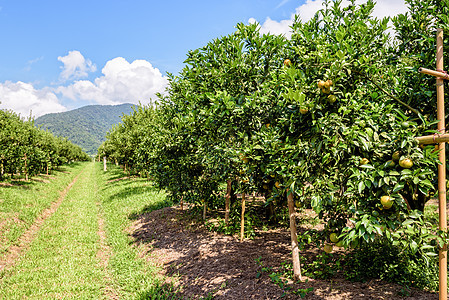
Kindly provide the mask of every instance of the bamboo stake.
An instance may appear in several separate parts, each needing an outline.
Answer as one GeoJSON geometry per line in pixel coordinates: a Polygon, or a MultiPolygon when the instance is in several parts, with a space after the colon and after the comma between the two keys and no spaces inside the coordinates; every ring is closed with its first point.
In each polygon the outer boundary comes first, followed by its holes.
{"type": "Polygon", "coordinates": [[[26,152],[24,156],[25,164],[25,173],[26,181],[28,181],[28,176],[27,161],[27,155],[26,152]]]}
{"type": "MultiPolygon", "coordinates": [[[[441,163],[438,166],[438,185],[439,207],[439,223],[440,229],[446,231],[447,229],[446,200],[446,167],[445,146],[445,142],[439,142],[439,159],[441,163]]],[[[439,300],[447,299],[447,246],[446,244],[439,250],[439,300]]],[[[438,131],[444,133],[445,127],[444,95],[444,82],[441,77],[437,77],[436,81],[437,91],[437,119],[439,120],[438,127],[438,131]]],[[[437,29],[437,45],[436,68],[438,70],[444,70],[443,61],[443,29],[437,29]]]]}
{"type": "Polygon", "coordinates": [[[246,193],[242,192],[242,204],[241,221],[241,228],[240,237],[240,241],[243,241],[244,237],[244,224],[245,204],[245,194],[246,193]]]}
{"type": "Polygon", "coordinates": [[[207,220],[206,219],[207,206],[207,202],[204,200],[203,199],[204,204],[203,207],[203,214],[202,218],[203,216],[203,221],[207,220]]]}
{"type": "Polygon", "coordinates": [[[294,279],[302,281],[301,271],[299,257],[299,249],[297,235],[297,230],[295,218],[295,210],[294,206],[293,193],[289,191],[287,191],[287,196],[289,213],[290,223],[291,240],[292,246],[292,256],[294,276],[294,279]]]}
{"type": "Polygon", "coordinates": [[[417,140],[419,144],[425,145],[432,144],[436,144],[445,142],[449,142],[449,134],[434,134],[436,135],[432,135],[417,137],[416,140],[417,140]]]}
{"type": "MultiPolygon", "coordinates": [[[[439,71],[436,71],[424,68],[422,68],[422,67],[418,69],[419,72],[425,74],[429,75],[443,79],[449,79],[449,75],[447,73],[439,71]]],[[[439,69],[437,66],[437,70],[442,70],[444,69],[439,69]]]]}
{"type": "Polygon", "coordinates": [[[232,189],[232,182],[229,178],[227,181],[227,190],[225,198],[225,223],[227,227],[229,222],[230,206],[230,201],[232,189]]]}

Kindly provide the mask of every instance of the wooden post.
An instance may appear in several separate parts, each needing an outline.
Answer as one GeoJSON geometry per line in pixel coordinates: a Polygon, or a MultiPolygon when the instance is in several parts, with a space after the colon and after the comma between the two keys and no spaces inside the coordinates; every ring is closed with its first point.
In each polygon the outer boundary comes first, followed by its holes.
{"type": "Polygon", "coordinates": [[[25,152],[24,156],[25,164],[25,175],[26,181],[28,181],[28,177],[27,162],[27,155],[25,152]]]}
{"type": "MultiPolygon", "coordinates": [[[[446,199],[446,167],[445,144],[444,142],[439,142],[439,159],[441,163],[438,166],[438,187],[439,209],[439,223],[440,229],[445,231],[447,230],[446,199]]],[[[446,244],[439,250],[439,299],[447,299],[447,246],[446,244]]],[[[436,80],[437,92],[437,119],[439,120],[438,127],[438,131],[444,134],[445,128],[444,94],[444,80],[438,76],[436,80]]],[[[436,67],[437,71],[444,71],[443,58],[443,29],[437,29],[437,46],[436,67]]]]}
{"type": "Polygon", "coordinates": [[[292,257],[293,265],[294,279],[302,281],[301,271],[299,257],[299,248],[297,236],[297,230],[295,218],[295,210],[293,196],[293,192],[292,192],[288,190],[287,193],[288,207],[289,211],[290,225],[291,238],[292,248],[292,257]]]}
{"type": "Polygon", "coordinates": [[[241,222],[241,228],[240,237],[240,241],[243,241],[244,237],[244,223],[245,217],[244,219],[245,209],[245,203],[246,197],[245,199],[245,194],[246,193],[242,192],[242,203],[241,222]]]}
{"type": "Polygon", "coordinates": [[[423,144],[424,145],[440,143],[445,142],[449,142],[449,134],[434,134],[436,135],[432,135],[417,137],[416,140],[417,140],[419,144],[423,144]]]}
{"type": "Polygon", "coordinates": [[[107,171],[106,156],[103,157],[104,171],[107,171]]]}
{"type": "MultiPolygon", "coordinates": [[[[437,99],[437,106],[438,132],[436,135],[424,136],[416,138],[419,144],[438,144],[439,156],[440,163],[438,166],[438,188],[439,210],[439,226],[440,230],[447,231],[446,190],[446,163],[445,142],[449,142],[449,135],[445,133],[445,122],[444,99],[444,79],[449,79],[449,76],[444,72],[443,55],[443,29],[437,29],[437,44],[436,67],[436,71],[420,68],[419,72],[426,74],[431,75],[436,77],[437,99]]],[[[447,243],[439,251],[439,300],[447,300],[447,243]]]]}
{"type": "Polygon", "coordinates": [[[204,202],[203,209],[203,214],[202,218],[203,216],[203,221],[207,220],[206,219],[207,207],[207,203],[204,199],[203,201],[204,202]]]}
{"type": "Polygon", "coordinates": [[[230,206],[230,201],[232,189],[232,180],[228,179],[227,182],[227,190],[225,198],[225,223],[227,227],[229,222],[230,206]]]}

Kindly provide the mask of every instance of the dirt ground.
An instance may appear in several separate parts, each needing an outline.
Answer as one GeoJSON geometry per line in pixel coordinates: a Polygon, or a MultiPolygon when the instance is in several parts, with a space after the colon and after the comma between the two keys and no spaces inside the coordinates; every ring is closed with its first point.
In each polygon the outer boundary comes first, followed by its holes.
{"type": "MultiPolygon", "coordinates": [[[[264,267],[271,267],[275,270],[279,269],[283,262],[289,262],[291,258],[290,251],[290,236],[288,230],[275,230],[259,232],[255,239],[241,242],[235,237],[209,232],[202,226],[185,217],[187,215],[178,207],[169,207],[141,215],[133,224],[129,231],[135,243],[141,250],[141,255],[163,267],[162,275],[169,276],[168,280],[181,290],[180,295],[188,299],[196,299],[213,295],[213,299],[301,299],[300,295],[291,293],[300,289],[314,288],[303,299],[406,299],[399,296],[402,286],[375,280],[363,283],[346,281],[342,277],[330,280],[316,280],[304,277],[302,284],[294,284],[290,280],[287,286],[293,288],[284,295],[285,291],[271,281],[269,275],[272,271],[263,273],[258,279],[256,275],[262,269],[256,261],[259,257],[264,267]]],[[[411,288],[407,299],[438,299],[438,294],[426,292],[411,288]]],[[[312,259],[317,254],[315,250],[301,253],[307,260],[312,259]]]]}

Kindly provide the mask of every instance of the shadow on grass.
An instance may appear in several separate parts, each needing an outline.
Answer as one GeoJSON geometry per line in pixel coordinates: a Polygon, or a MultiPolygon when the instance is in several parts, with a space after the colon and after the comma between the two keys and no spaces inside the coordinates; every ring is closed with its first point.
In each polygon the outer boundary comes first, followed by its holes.
{"type": "Polygon", "coordinates": [[[138,211],[133,212],[128,215],[128,219],[133,220],[138,219],[140,215],[156,210],[173,205],[172,201],[166,199],[165,193],[153,185],[153,183],[147,179],[134,176],[129,177],[127,174],[123,173],[123,170],[116,168],[110,168],[106,177],[107,184],[102,188],[102,192],[110,189],[114,189],[112,193],[102,202],[106,203],[117,202],[127,199],[143,195],[148,195],[148,204],[138,211]]]}
{"type": "Polygon", "coordinates": [[[15,188],[26,189],[30,189],[31,187],[34,183],[32,180],[29,181],[14,179],[13,180],[9,180],[4,182],[0,182],[0,188],[15,188]]]}
{"type": "Polygon", "coordinates": [[[159,202],[150,204],[143,207],[140,211],[129,214],[128,219],[133,221],[139,219],[143,214],[152,212],[153,211],[158,210],[163,208],[168,207],[173,205],[173,202],[169,200],[165,199],[164,200],[164,201],[159,202]]]}

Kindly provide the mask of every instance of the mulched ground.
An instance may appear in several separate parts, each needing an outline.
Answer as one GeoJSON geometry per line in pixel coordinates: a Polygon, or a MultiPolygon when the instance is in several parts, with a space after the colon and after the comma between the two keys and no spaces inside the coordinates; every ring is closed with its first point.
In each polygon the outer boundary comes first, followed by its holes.
{"type": "MultiPolygon", "coordinates": [[[[259,257],[264,267],[272,267],[274,271],[279,269],[283,262],[290,262],[290,236],[287,230],[274,230],[259,232],[254,240],[246,240],[241,242],[235,237],[209,232],[202,226],[188,218],[186,212],[181,211],[180,207],[169,207],[152,212],[143,214],[134,222],[129,230],[130,235],[134,238],[134,242],[141,250],[141,256],[164,267],[161,275],[168,276],[167,281],[181,289],[180,295],[189,299],[196,299],[213,295],[213,299],[297,299],[301,297],[290,292],[300,289],[313,288],[304,299],[406,299],[398,295],[403,287],[398,285],[375,280],[363,283],[352,282],[339,278],[331,280],[315,280],[308,278],[303,278],[303,282],[299,285],[289,281],[287,285],[291,290],[284,295],[285,291],[271,281],[269,275],[272,271],[264,273],[258,279],[256,275],[261,269],[256,261],[259,257]]],[[[438,294],[426,292],[411,288],[407,299],[438,299],[438,294]]],[[[317,253],[315,248],[302,253],[308,261],[313,260],[317,253]]]]}

